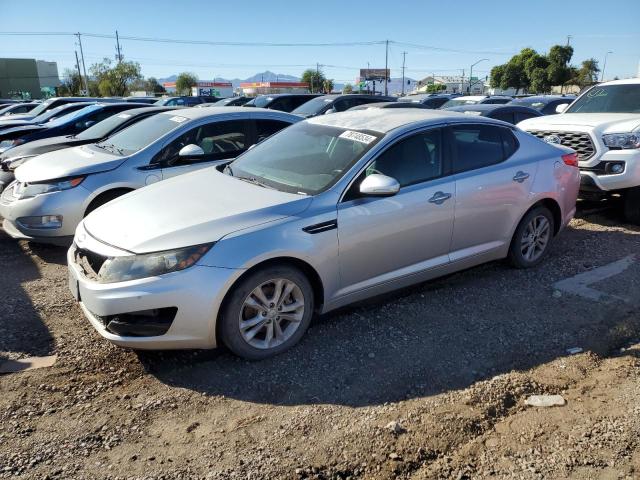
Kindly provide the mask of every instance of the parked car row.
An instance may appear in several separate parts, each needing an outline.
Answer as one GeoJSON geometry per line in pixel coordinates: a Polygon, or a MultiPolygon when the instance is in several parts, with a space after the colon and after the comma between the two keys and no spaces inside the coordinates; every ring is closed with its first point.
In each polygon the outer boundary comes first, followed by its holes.
{"type": "Polygon", "coordinates": [[[535,109],[517,104],[462,104],[452,110],[430,109],[418,102],[386,101],[360,104],[338,112],[347,96],[314,97],[307,117],[259,107],[183,108],[148,106],[118,113],[86,129],[84,138],[30,141],[5,151],[3,165],[17,177],[0,194],[4,230],[13,237],[68,245],[69,287],[91,324],[104,337],[118,345],[142,349],[211,348],[222,343],[243,358],[260,359],[282,352],[301,340],[313,316],[374,295],[496,259],[507,258],[518,268],[532,267],[542,261],[554,239],[573,217],[579,189],[590,193],[592,187],[625,196],[631,220],[640,207],[640,80],[604,83],[582,94],[564,114],[548,117],[535,109]],[[518,113],[532,111],[537,115],[514,126],[518,113]],[[487,113],[501,111],[513,122],[500,121],[487,113]]]}

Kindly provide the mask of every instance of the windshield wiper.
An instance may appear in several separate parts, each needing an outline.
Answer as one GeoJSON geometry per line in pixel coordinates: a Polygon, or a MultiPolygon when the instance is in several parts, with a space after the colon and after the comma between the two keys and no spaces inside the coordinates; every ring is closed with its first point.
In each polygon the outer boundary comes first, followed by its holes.
{"type": "Polygon", "coordinates": [[[247,177],[237,176],[238,179],[256,185],[266,188],[270,189],[277,190],[276,188],[261,181],[254,177],[247,177]]]}
{"type": "Polygon", "coordinates": [[[123,155],[123,151],[121,148],[117,147],[113,144],[107,144],[101,143],[95,145],[105,150],[111,151],[112,153],[116,153],[120,155],[123,155]]]}

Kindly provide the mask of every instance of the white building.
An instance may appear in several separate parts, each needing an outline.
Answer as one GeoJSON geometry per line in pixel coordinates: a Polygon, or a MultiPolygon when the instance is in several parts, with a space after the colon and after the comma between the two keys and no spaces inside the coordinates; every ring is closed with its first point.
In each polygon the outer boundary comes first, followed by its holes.
{"type": "Polygon", "coordinates": [[[469,77],[457,76],[434,76],[428,76],[418,82],[417,92],[422,93],[426,92],[430,84],[443,85],[444,87],[441,93],[461,93],[475,95],[484,93],[485,87],[485,81],[476,77],[473,78],[470,83],[469,77]]]}

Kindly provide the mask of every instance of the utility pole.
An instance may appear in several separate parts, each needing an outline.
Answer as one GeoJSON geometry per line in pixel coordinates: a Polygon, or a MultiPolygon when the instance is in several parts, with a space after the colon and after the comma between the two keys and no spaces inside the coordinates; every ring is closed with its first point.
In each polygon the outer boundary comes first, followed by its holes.
{"type": "Polygon", "coordinates": [[[385,45],[386,43],[385,58],[385,78],[384,95],[386,96],[388,93],[388,54],[389,40],[386,40],[385,45]]]}
{"type": "MultiPolygon", "coordinates": [[[[319,82],[319,64],[317,61],[316,68],[316,75],[315,80],[319,82]]],[[[320,90],[320,85],[318,85],[318,90],[320,90]]],[[[312,92],[313,94],[313,89],[312,92]]]]}
{"type": "Polygon", "coordinates": [[[401,95],[404,96],[405,90],[405,70],[406,56],[407,52],[405,51],[402,52],[403,57],[402,72],[402,86],[401,95]]]}
{"type": "Polygon", "coordinates": [[[604,58],[603,67],[601,73],[601,77],[600,81],[603,82],[604,80],[604,76],[607,62],[607,58],[609,54],[614,53],[611,51],[607,51],[604,58]]]}
{"type": "Polygon", "coordinates": [[[461,84],[460,92],[463,93],[464,93],[464,85],[465,71],[466,70],[462,69],[461,84]]]}
{"type": "Polygon", "coordinates": [[[74,50],[75,55],[76,59],[76,64],[79,77],[79,88],[82,89],[82,76],[80,68],[79,61],[78,57],[77,50],[74,50]]]}
{"type": "Polygon", "coordinates": [[[572,38],[572,35],[567,35],[567,41],[566,46],[570,46],[570,42],[572,38]]]}
{"type": "Polygon", "coordinates": [[[85,93],[87,97],[89,92],[88,85],[88,80],[87,76],[86,69],[83,52],[83,49],[81,41],[81,33],[78,32],[76,35],[78,38],[78,42],[79,44],[82,63],[84,75],[85,93]]]}
{"type": "Polygon", "coordinates": [[[122,55],[121,48],[119,42],[119,37],[117,29],[116,32],[116,58],[119,64],[120,63],[122,62],[122,55]]]}

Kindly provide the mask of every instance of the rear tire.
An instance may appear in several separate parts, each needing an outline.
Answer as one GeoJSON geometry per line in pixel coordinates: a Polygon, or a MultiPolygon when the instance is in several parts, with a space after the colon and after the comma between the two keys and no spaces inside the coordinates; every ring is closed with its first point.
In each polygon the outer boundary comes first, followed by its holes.
{"type": "Polygon", "coordinates": [[[234,287],[225,302],[220,320],[222,341],[233,353],[248,360],[260,360],[280,354],[298,343],[308,328],[312,318],[314,309],[314,298],[312,286],[304,274],[296,268],[286,265],[278,266],[274,265],[260,269],[246,276],[234,287]]]}
{"type": "Polygon", "coordinates": [[[640,187],[635,187],[626,191],[624,197],[624,215],[627,221],[631,223],[636,225],[640,225],[640,187]]]}
{"type": "Polygon", "coordinates": [[[543,260],[547,253],[552,242],[555,228],[553,215],[548,208],[542,206],[538,206],[529,211],[520,222],[515,232],[511,242],[508,258],[513,266],[517,268],[530,268],[536,266],[543,260]]]}

